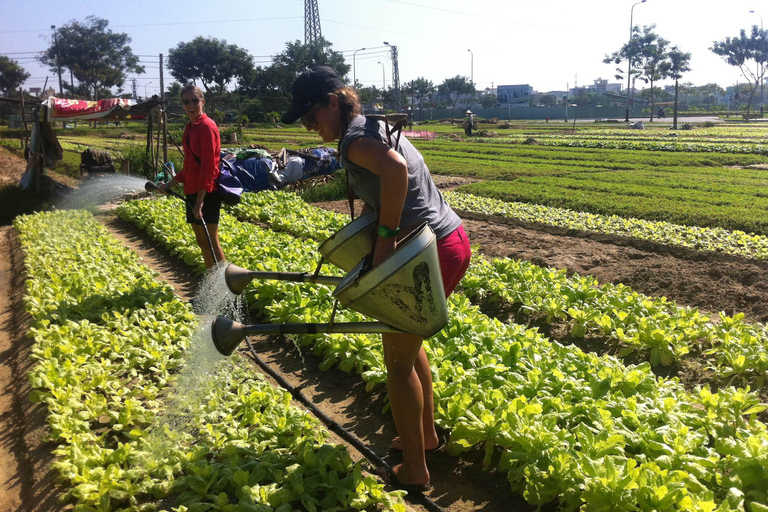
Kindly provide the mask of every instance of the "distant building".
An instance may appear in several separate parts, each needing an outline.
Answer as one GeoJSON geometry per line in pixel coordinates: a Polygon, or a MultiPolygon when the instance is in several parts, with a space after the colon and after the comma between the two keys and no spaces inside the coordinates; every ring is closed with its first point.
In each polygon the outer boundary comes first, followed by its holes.
{"type": "Polygon", "coordinates": [[[496,89],[497,98],[500,106],[523,107],[529,107],[530,99],[533,89],[529,84],[519,84],[517,85],[499,85],[496,89]]]}
{"type": "Polygon", "coordinates": [[[617,94],[622,93],[623,89],[621,83],[609,83],[607,79],[597,78],[592,85],[571,88],[569,91],[569,96],[574,96],[583,91],[588,91],[603,95],[608,93],[617,94]]]}

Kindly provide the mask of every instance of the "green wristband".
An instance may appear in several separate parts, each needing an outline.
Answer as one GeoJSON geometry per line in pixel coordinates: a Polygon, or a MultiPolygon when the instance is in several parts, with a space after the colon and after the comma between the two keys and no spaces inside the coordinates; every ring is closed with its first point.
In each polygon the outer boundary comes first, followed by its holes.
{"type": "Polygon", "coordinates": [[[391,238],[396,236],[399,232],[399,227],[394,230],[392,230],[385,226],[379,224],[378,229],[378,235],[383,238],[391,238]]]}

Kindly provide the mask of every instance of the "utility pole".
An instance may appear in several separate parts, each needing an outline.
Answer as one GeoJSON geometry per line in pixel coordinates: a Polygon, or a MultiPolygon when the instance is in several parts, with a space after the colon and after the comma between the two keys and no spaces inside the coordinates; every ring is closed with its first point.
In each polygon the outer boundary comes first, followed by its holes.
{"type": "Polygon", "coordinates": [[[317,0],[305,0],[304,4],[305,16],[304,14],[305,30],[305,44],[318,41],[322,37],[319,16],[319,12],[317,0]]]}
{"type": "MultiPolygon", "coordinates": [[[[627,85],[628,89],[627,92],[626,109],[625,122],[629,122],[630,104],[630,82],[631,72],[632,56],[628,54],[628,60],[627,85]]],[[[645,2],[648,0],[642,0],[632,5],[630,19],[630,32],[628,48],[628,53],[632,51],[631,45],[633,33],[633,11],[635,6],[645,2]]]]}
{"type": "Polygon", "coordinates": [[[59,95],[63,97],[63,90],[61,72],[59,52],[58,44],[57,39],[57,33],[55,25],[51,25],[51,29],[53,30],[54,39],[56,55],[56,60],[58,76],[59,84],[59,95]]]}

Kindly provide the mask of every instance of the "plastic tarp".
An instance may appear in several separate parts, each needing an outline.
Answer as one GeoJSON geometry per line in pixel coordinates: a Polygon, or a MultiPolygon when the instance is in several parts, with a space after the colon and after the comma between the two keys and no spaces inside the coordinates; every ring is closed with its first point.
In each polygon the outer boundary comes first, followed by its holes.
{"type": "Polygon", "coordinates": [[[94,101],[66,99],[51,97],[46,100],[47,110],[46,121],[59,120],[97,120],[111,117],[121,111],[126,111],[138,102],[131,99],[113,98],[94,101]]]}
{"type": "Polygon", "coordinates": [[[230,171],[233,176],[237,177],[242,185],[244,191],[249,192],[256,192],[264,190],[273,190],[277,188],[270,183],[270,174],[277,170],[277,164],[269,158],[249,158],[241,160],[229,160],[225,158],[226,153],[222,153],[220,162],[222,167],[226,166],[230,171]]]}
{"type": "Polygon", "coordinates": [[[318,160],[310,158],[304,158],[303,178],[307,178],[312,176],[332,174],[343,167],[336,157],[333,149],[324,147],[311,149],[310,154],[317,158],[318,160]]]}
{"type": "Polygon", "coordinates": [[[280,169],[277,163],[268,156],[256,156],[270,153],[258,149],[240,150],[227,149],[221,153],[221,165],[227,167],[232,175],[239,178],[245,192],[256,192],[264,190],[275,190],[281,188],[290,183],[318,175],[331,174],[343,167],[335,157],[333,149],[321,147],[311,150],[308,156],[294,155],[288,158],[284,169],[280,169]]]}

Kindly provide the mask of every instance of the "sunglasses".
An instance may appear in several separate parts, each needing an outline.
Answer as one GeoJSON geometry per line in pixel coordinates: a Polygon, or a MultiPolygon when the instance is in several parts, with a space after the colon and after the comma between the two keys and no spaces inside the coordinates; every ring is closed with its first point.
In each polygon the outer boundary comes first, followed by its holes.
{"type": "Polygon", "coordinates": [[[317,104],[306,114],[301,118],[300,123],[303,126],[308,129],[312,129],[317,126],[317,122],[316,115],[320,108],[324,106],[322,102],[317,104]]]}
{"type": "Polygon", "coordinates": [[[183,105],[187,105],[191,103],[193,105],[197,105],[201,102],[200,98],[194,97],[196,98],[188,99],[182,99],[181,101],[183,105]]]}

